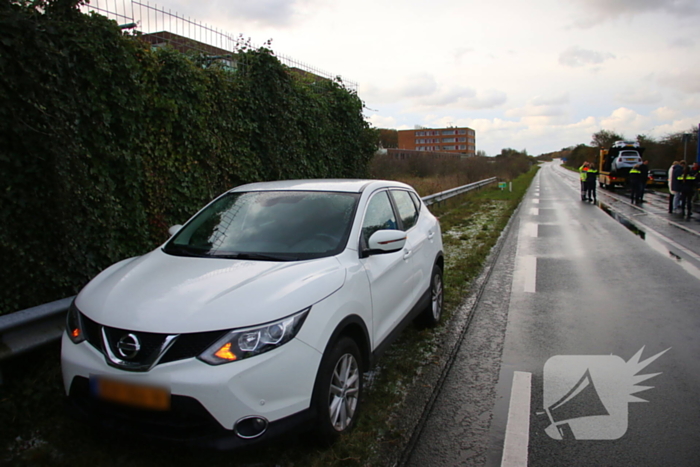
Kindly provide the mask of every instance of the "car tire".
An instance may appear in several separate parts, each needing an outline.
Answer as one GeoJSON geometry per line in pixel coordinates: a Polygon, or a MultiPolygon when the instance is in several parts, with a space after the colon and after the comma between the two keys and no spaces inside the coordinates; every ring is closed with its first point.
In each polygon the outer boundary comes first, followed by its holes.
{"type": "Polygon", "coordinates": [[[330,445],[340,436],[352,430],[356,424],[359,412],[363,386],[361,353],[355,341],[348,337],[341,337],[330,349],[322,360],[315,387],[315,399],[314,403],[317,416],[317,422],[315,431],[316,441],[323,445],[330,445]]]}
{"type": "Polygon", "coordinates": [[[419,316],[420,323],[428,327],[435,327],[440,321],[443,309],[444,299],[444,292],[443,271],[439,266],[435,265],[431,274],[430,289],[430,301],[428,305],[419,316]]]}

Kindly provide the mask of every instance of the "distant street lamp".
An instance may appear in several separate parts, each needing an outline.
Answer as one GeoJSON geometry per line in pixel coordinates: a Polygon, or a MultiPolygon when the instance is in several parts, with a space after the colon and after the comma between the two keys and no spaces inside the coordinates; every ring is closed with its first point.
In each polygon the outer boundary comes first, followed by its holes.
{"type": "Polygon", "coordinates": [[[684,160],[687,164],[687,144],[691,137],[691,134],[687,133],[684,133],[683,135],[684,151],[684,160]]]}

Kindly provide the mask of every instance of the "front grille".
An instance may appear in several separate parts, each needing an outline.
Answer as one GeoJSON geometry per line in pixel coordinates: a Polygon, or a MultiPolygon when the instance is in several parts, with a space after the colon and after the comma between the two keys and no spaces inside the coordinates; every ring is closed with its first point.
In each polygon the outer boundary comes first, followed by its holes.
{"type": "Polygon", "coordinates": [[[165,363],[195,357],[199,355],[228,331],[212,331],[208,332],[181,334],[175,342],[161,360],[160,363],[165,363]]]}
{"type": "MultiPolygon", "coordinates": [[[[107,357],[102,335],[103,331],[107,338],[109,349],[113,355],[121,356],[117,347],[118,340],[129,334],[136,335],[141,345],[141,349],[134,358],[128,359],[128,363],[143,364],[155,359],[169,334],[153,333],[128,330],[103,326],[81,314],[86,339],[93,347],[107,357]]],[[[174,342],[167,350],[158,363],[167,363],[196,357],[225,334],[227,330],[180,334],[176,337],[174,342]]]]}
{"type": "Polygon", "coordinates": [[[121,357],[117,345],[120,339],[129,334],[137,336],[140,342],[141,348],[135,357],[131,358],[124,357],[125,360],[136,363],[142,363],[155,357],[159,352],[164,342],[168,335],[166,334],[139,332],[107,327],[103,327],[104,332],[107,337],[107,341],[113,354],[121,357]]]}
{"type": "Polygon", "coordinates": [[[81,320],[84,328],[84,332],[87,340],[90,344],[98,350],[103,353],[104,352],[102,344],[101,330],[101,326],[81,313],[81,320]]]}

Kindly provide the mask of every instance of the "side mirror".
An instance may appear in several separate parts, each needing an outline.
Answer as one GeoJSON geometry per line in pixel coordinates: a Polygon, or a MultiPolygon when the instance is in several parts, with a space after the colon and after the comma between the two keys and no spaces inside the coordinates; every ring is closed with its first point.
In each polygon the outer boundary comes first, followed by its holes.
{"type": "Polygon", "coordinates": [[[182,227],[182,225],[178,224],[176,225],[174,225],[169,228],[168,231],[171,237],[175,235],[182,227]]]}
{"type": "Polygon", "coordinates": [[[401,250],[405,245],[407,238],[405,231],[395,230],[378,230],[371,235],[368,241],[368,247],[367,256],[374,254],[382,254],[395,252],[401,250]]]}

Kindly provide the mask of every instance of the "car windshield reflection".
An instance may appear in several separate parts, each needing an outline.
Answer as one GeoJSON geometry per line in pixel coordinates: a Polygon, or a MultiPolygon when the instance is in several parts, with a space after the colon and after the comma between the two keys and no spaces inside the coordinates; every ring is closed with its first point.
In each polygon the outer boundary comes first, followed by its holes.
{"type": "Polygon", "coordinates": [[[345,247],[359,196],[351,193],[284,191],[265,191],[259,192],[228,193],[212,203],[180,229],[164,247],[166,253],[179,256],[193,256],[270,261],[292,261],[332,256],[341,252],[345,247]]]}

